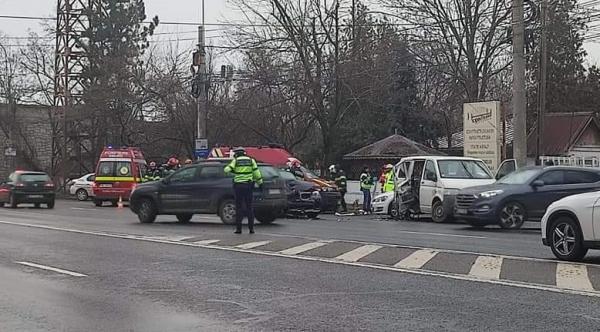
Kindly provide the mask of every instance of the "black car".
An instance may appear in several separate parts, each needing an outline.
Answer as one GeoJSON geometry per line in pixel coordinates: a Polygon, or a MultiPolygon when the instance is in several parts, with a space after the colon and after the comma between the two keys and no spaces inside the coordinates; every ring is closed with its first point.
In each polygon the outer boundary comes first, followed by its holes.
{"type": "MultiPolygon", "coordinates": [[[[194,214],[218,214],[224,224],[235,224],[235,203],[232,177],[224,173],[225,161],[208,161],[187,166],[161,180],[138,185],[132,193],[130,199],[130,207],[142,223],[153,223],[157,215],[175,215],[180,222],[189,222],[194,214]]],[[[278,170],[267,164],[258,164],[264,181],[263,185],[254,192],[254,207],[256,219],[262,223],[271,223],[284,214],[287,207],[286,187],[285,183],[279,176],[278,170]]]]}
{"type": "Polygon", "coordinates": [[[506,229],[519,229],[526,220],[541,220],[548,206],[552,203],[564,197],[585,192],[600,190],[600,171],[595,169],[570,167],[531,167],[518,170],[508,175],[491,185],[467,188],[460,191],[456,198],[454,212],[456,219],[463,219],[473,226],[479,227],[492,224],[497,224],[506,229]]]}
{"type": "Polygon", "coordinates": [[[288,208],[287,213],[290,215],[305,215],[312,219],[316,218],[321,212],[321,200],[320,187],[314,183],[297,179],[294,174],[286,170],[279,170],[281,178],[285,181],[288,188],[288,208]]]}
{"type": "Polygon", "coordinates": [[[19,204],[32,203],[37,209],[44,203],[49,209],[53,209],[55,205],[55,187],[50,177],[45,172],[19,171],[11,173],[7,180],[0,182],[0,206],[8,205],[11,208],[16,208],[19,204]]]}

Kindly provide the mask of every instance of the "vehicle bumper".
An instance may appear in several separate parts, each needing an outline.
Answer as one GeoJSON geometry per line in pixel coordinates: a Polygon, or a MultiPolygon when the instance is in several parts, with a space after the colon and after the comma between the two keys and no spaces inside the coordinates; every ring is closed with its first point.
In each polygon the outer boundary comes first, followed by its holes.
{"type": "Polygon", "coordinates": [[[443,199],[443,203],[444,211],[446,216],[453,216],[454,212],[454,207],[455,203],[456,195],[444,195],[443,199]]]}
{"type": "Polygon", "coordinates": [[[97,200],[116,200],[120,199],[123,201],[129,201],[130,196],[132,191],[129,189],[125,190],[119,190],[105,191],[101,191],[95,190],[93,193],[94,198],[97,200]]]}
{"type": "Polygon", "coordinates": [[[254,209],[264,211],[266,210],[283,214],[288,207],[288,203],[287,199],[283,198],[279,199],[269,199],[255,198],[254,203],[254,209]]]}
{"type": "Polygon", "coordinates": [[[43,203],[55,200],[55,193],[39,193],[21,192],[15,191],[13,193],[15,200],[19,203],[43,203]]]}
{"type": "Polygon", "coordinates": [[[341,198],[341,196],[340,192],[334,191],[322,191],[320,192],[321,198],[321,209],[322,211],[331,212],[336,212],[338,203],[341,198]]]}
{"type": "Polygon", "coordinates": [[[389,210],[389,207],[391,203],[391,200],[387,201],[379,202],[373,202],[372,204],[372,208],[374,213],[380,215],[384,215],[388,214],[389,210]]]}
{"type": "Polygon", "coordinates": [[[288,211],[293,211],[312,212],[317,213],[321,212],[321,204],[320,200],[315,200],[289,199],[288,202],[288,211]]]}
{"type": "Polygon", "coordinates": [[[488,209],[476,209],[472,208],[464,210],[454,208],[454,215],[455,219],[462,220],[466,221],[467,223],[479,225],[490,225],[498,223],[498,219],[496,211],[492,208],[488,209]]]}
{"type": "Polygon", "coordinates": [[[542,238],[542,241],[543,245],[548,246],[550,245],[547,239],[546,238],[542,238]]]}

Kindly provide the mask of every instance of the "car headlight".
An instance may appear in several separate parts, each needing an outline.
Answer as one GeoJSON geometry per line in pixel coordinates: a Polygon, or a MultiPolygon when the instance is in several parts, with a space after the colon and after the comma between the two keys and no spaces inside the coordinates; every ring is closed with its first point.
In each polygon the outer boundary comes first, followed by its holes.
{"type": "Polygon", "coordinates": [[[313,191],[311,194],[311,198],[314,199],[320,199],[321,197],[320,192],[318,191],[313,191]]]}
{"type": "Polygon", "coordinates": [[[459,190],[457,189],[445,189],[444,191],[444,195],[451,196],[457,195],[459,190]]]}
{"type": "Polygon", "coordinates": [[[491,191],[487,191],[479,194],[480,197],[485,198],[490,198],[499,195],[503,193],[503,190],[493,190],[491,191]]]}

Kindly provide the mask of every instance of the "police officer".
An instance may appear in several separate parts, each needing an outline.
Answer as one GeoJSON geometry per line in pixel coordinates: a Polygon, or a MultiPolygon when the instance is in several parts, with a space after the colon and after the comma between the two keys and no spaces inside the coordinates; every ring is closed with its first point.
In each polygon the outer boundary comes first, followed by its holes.
{"type": "Polygon", "coordinates": [[[393,165],[389,164],[388,164],[384,166],[384,180],[382,189],[382,193],[393,192],[395,188],[393,165]]]}
{"type": "Polygon", "coordinates": [[[345,195],[347,192],[347,178],[343,169],[342,170],[340,165],[335,165],[334,170],[335,168],[335,176],[334,180],[337,187],[341,195],[341,200],[340,205],[341,203],[342,212],[347,212],[347,207],[345,199],[345,195]]]}
{"type": "Polygon", "coordinates": [[[242,228],[242,221],[245,215],[248,217],[248,225],[250,234],[254,233],[253,191],[255,183],[260,186],[263,182],[260,171],[255,160],[247,156],[244,148],[237,148],[233,150],[234,154],[234,158],[224,169],[225,173],[231,173],[235,176],[233,177],[236,207],[236,234],[241,234],[242,228]]]}
{"type": "Polygon", "coordinates": [[[371,202],[371,191],[374,185],[372,176],[371,176],[369,167],[364,167],[361,175],[360,176],[360,187],[363,194],[363,213],[372,213],[371,202]]]}

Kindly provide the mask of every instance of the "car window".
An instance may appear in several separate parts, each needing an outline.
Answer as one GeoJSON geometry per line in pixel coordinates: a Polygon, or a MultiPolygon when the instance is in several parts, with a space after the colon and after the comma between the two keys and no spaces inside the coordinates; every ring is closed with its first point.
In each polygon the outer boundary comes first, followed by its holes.
{"type": "Polygon", "coordinates": [[[502,178],[506,176],[516,170],[516,162],[513,160],[508,160],[504,162],[503,162],[497,172],[496,177],[497,180],[502,178]]]}
{"type": "Polygon", "coordinates": [[[200,172],[199,177],[203,179],[211,179],[218,178],[226,176],[225,175],[223,167],[219,166],[205,166],[200,169],[200,172]]]}
{"type": "Polygon", "coordinates": [[[197,168],[195,167],[188,167],[190,168],[186,168],[179,170],[172,175],[169,179],[171,183],[178,183],[191,182],[195,179],[196,175],[197,168]]]}
{"type": "Polygon", "coordinates": [[[565,171],[565,184],[573,184],[594,183],[600,181],[600,175],[597,173],[586,171],[565,171]]]}
{"type": "Polygon", "coordinates": [[[49,182],[50,180],[49,176],[45,174],[26,174],[26,173],[20,175],[19,180],[23,182],[49,182]]]}
{"type": "Polygon", "coordinates": [[[259,165],[259,170],[263,179],[270,179],[277,178],[279,177],[279,173],[274,167],[270,166],[265,166],[261,165],[260,167],[259,165]]]}
{"type": "Polygon", "coordinates": [[[98,168],[98,173],[97,171],[99,177],[132,177],[131,162],[127,161],[100,161],[98,168]]]}
{"type": "Polygon", "coordinates": [[[95,175],[91,175],[87,177],[87,181],[90,182],[96,181],[95,180],[95,175]]]}
{"type": "Polygon", "coordinates": [[[550,171],[546,172],[536,179],[544,182],[544,185],[557,185],[564,184],[564,172],[559,170],[552,170],[554,171],[550,171]]]}
{"type": "Polygon", "coordinates": [[[426,163],[425,170],[424,179],[430,181],[437,182],[437,176],[435,166],[433,162],[431,161],[427,161],[426,163]]]}
{"type": "Polygon", "coordinates": [[[406,172],[408,168],[409,163],[407,162],[402,162],[397,168],[396,178],[399,179],[406,179],[406,172]]]}

